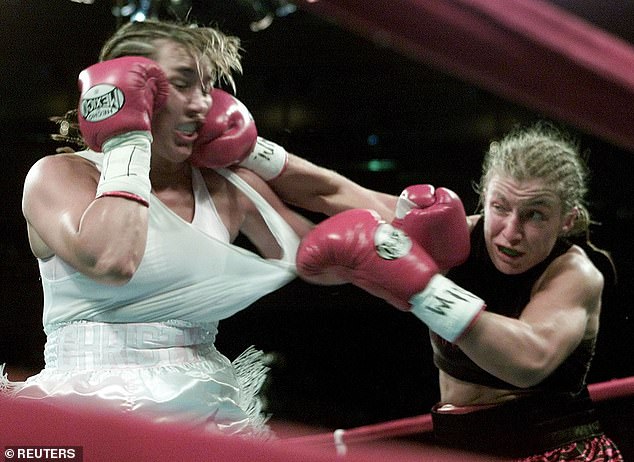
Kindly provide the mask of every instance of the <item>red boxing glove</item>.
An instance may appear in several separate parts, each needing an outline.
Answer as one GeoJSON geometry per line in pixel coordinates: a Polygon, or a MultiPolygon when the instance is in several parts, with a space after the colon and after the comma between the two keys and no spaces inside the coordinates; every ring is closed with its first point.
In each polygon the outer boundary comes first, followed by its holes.
{"type": "Polygon", "coordinates": [[[253,151],[257,138],[257,129],[252,116],[244,104],[228,93],[219,89],[214,89],[212,93],[212,104],[203,125],[199,130],[199,135],[194,144],[190,161],[194,166],[206,168],[221,168],[240,163],[253,151]]]}
{"type": "Polygon", "coordinates": [[[92,150],[101,151],[103,143],[114,136],[134,131],[142,131],[151,132],[151,120],[153,112],[164,105],[170,90],[169,82],[158,63],[145,57],[129,56],[98,63],[82,71],[79,76],[79,87],[81,94],[78,110],[79,126],[85,141],[92,150]]]}
{"type": "Polygon", "coordinates": [[[320,223],[303,238],[297,254],[296,263],[299,274],[308,281],[320,284],[326,284],[335,282],[349,282],[384,300],[403,311],[411,308],[409,301],[412,296],[426,287],[428,281],[438,272],[438,267],[428,254],[417,244],[409,239],[405,233],[382,221],[376,212],[363,209],[352,209],[333,216],[320,223]]]}
{"type": "Polygon", "coordinates": [[[384,300],[403,311],[409,311],[423,322],[433,331],[450,342],[454,342],[467,332],[485,308],[485,301],[458,286],[440,274],[436,264],[423,248],[413,241],[402,231],[382,221],[375,211],[360,209],[351,209],[328,218],[311,230],[301,241],[296,258],[298,274],[310,282],[321,284],[349,282],[384,300]]]}
{"type": "Polygon", "coordinates": [[[468,257],[470,250],[470,235],[466,216],[463,205],[459,197],[449,189],[441,188],[436,189],[431,185],[415,185],[407,188],[402,192],[398,200],[393,225],[401,229],[426,250],[442,270],[447,270],[463,263],[468,257]]]}

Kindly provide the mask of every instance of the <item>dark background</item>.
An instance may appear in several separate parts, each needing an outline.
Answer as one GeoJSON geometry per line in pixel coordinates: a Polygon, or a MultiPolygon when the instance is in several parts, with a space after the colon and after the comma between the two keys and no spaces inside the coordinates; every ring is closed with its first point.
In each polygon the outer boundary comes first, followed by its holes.
{"type": "MultiPolygon", "coordinates": [[[[529,123],[543,116],[438,71],[300,9],[285,17],[276,17],[268,29],[253,33],[248,27],[255,14],[248,1],[193,1],[190,18],[201,23],[214,23],[243,40],[245,74],[237,79],[239,98],[249,107],[257,122],[260,134],[319,164],[330,167],[367,186],[395,194],[411,183],[428,183],[449,187],[460,194],[469,213],[475,209],[477,199],[471,184],[479,178],[481,158],[488,143],[518,123],[529,123]],[[382,159],[383,170],[372,170],[373,159],[382,159]]],[[[268,387],[269,409],[277,419],[331,428],[348,427],[426,413],[437,398],[437,373],[432,363],[425,325],[353,287],[317,287],[296,281],[221,324],[217,347],[232,359],[251,344],[271,353],[274,363],[268,387]]],[[[0,257],[3,308],[0,312],[0,362],[9,365],[9,378],[17,379],[41,368],[44,337],[41,325],[42,298],[36,262],[29,252],[24,221],[20,209],[22,184],[28,168],[39,158],[53,153],[57,145],[48,138],[57,128],[47,117],[60,114],[77,104],[76,74],[96,61],[100,45],[125,18],[116,18],[111,10],[115,3],[97,0],[93,5],[59,0],[4,0],[1,4],[0,85],[0,124],[4,149],[5,177],[0,183],[3,211],[0,222],[3,239],[0,257]]],[[[589,164],[592,171],[590,209],[597,223],[592,236],[594,243],[612,252],[619,274],[618,292],[604,307],[599,347],[590,378],[590,383],[633,375],[631,284],[633,272],[633,154],[572,127],[566,127],[580,138],[582,147],[590,151],[589,164]]],[[[629,41],[634,39],[634,7],[629,1],[560,1],[554,2],[629,41]]]]}

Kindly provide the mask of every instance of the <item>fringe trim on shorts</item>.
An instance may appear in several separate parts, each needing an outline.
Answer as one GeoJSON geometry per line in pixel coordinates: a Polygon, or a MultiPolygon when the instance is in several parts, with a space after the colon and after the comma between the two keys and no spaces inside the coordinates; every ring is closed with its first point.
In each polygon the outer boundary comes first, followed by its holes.
{"type": "Polygon", "coordinates": [[[0,392],[8,392],[10,389],[11,385],[8,379],[7,373],[4,372],[6,364],[1,364],[0,367],[0,392]]]}
{"type": "Polygon", "coordinates": [[[258,350],[251,346],[238,356],[232,363],[235,369],[236,377],[241,390],[241,396],[238,404],[247,414],[252,424],[252,430],[249,435],[261,439],[271,439],[273,436],[272,432],[266,423],[271,418],[263,410],[263,404],[262,400],[258,395],[265,382],[270,369],[266,364],[266,355],[263,351],[258,350]]]}

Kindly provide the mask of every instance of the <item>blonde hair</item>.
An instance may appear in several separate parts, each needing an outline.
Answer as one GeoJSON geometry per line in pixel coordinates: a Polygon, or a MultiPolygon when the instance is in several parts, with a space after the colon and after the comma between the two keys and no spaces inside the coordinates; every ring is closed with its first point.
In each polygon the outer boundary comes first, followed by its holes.
{"type": "Polygon", "coordinates": [[[236,37],[227,35],[213,27],[204,27],[191,24],[154,20],[147,20],[142,22],[132,22],[124,24],[106,41],[101,50],[99,59],[103,61],[124,56],[142,56],[153,59],[156,53],[159,41],[165,40],[180,44],[200,62],[207,65],[213,84],[229,84],[235,92],[235,85],[233,74],[242,72],[240,39],[236,37]]]}
{"type": "MultiPolygon", "coordinates": [[[[103,61],[126,56],[141,56],[153,59],[162,41],[169,41],[182,45],[197,61],[199,66],[205,66],[210,76],[212,85],[227,84],[235,91],[234,73],[242,73],[240,40],[236,37],[227,35],[213,27],[204,27],[193,24],[154,20],[147,20],[142,22],[132,22],[124,24],[104,43],[99,55],[99,60],[103,61]]],[[[58,124],[59,132],[50,136],[56,141],[74,144],[83,149],[87,147],[82,138],[77,120],[77,109],[72,109],[62,116],[51,117],[50,120],[58,124]]]]}
{"type": "Polygon", "coordinates": [[[589,171],[585,162],[581,155],[578,142],[565,132],[546,122],[539,122],[527,128],[517,127],[501,139],[491,143],[483,161],[481,179],[475,190],[480,194],[480,206],[484,205],[484,200],[489,182],[494,175],[507,176],[520,181],[531,179],[541,179],[556,192],[561,201],[563,215],[576,211],[575,225],[567,232],[569,236],[588,233],[591,220],[586,201],[589,171]]]}

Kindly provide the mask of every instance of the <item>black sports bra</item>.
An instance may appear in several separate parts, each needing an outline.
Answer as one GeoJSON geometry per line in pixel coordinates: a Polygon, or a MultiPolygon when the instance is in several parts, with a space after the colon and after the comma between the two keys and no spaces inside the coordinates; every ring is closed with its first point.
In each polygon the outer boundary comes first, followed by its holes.
{"type": "MultiPolygon", "coordinates": [[[[516,275],[507,275],[498,271],[493,264],[487,252],[484,237],[483,219],[480,219],[471,234],[471,252],[467,262],[449,271],[447,277],[465,289],[470,291],[482,298],[487,304],[487,311],[513,318],[518,318],[530,299],[531,291],[535,283],[554,259],[565,253],[572,246],[570,242],[560,239],[547,259],[524,273],[516,275]]],[[[479,367],[457,347],[430,331],[431,340],[434,351],[434,363],[439,369],[460,380],[499,389],[517,389],[517,387],[496,377],[479,367]]],[[[558,368],[544,381],[532,388],[577,392],[584,384],[594,352],[596,338],[584,340],[558,368]]]]}

